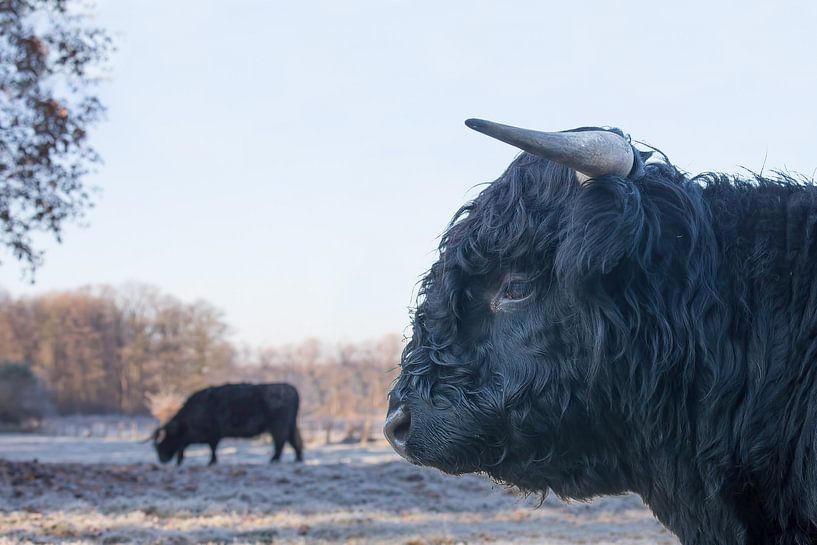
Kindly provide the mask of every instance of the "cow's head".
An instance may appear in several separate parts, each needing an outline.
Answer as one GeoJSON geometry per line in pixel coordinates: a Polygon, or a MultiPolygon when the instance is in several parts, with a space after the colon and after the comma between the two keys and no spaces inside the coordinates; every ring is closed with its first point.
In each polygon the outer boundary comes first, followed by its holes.
{"type": "Polygon", "coordinates": [[[184,439],[184,425],[175,419],[171,419],[168,423],[156,429],[151,437],[154,446],[161,463],[166,463],[170,461],[185,444],[184,439]]]}
{"type": "MultiPolygon", "coordinates": [[[[628,410],[617,385],[626,383],[630,367],[611,365],[632,342],[627,336],[640,307],[651,296],[640,293],[645,259],[668,238],[676,250],[688,246],[692,237],[686,230],[683,193],[675,183],[655,182],[654,191],[638,185],[648,183],[642,156],[620,131],[594,128],[558,133],[539,133],[471,119],[467,125],[525,150],[503,175],[457,212],[440,242],[439,258],[422,281],[413,321],[413,335],[402,355],[401,374],[391,393],[385,434],[397,452],[412,462],[454,473],[483,471],[497,479],[537,491],[552,489],[563,496],[579,497],[618,490],[623,484],[615,481],[628,472],[619,456],[623,420],[628,410]],[[644,199],[662,199],[674,207],[662,218],[650,217],[644,199]]],[[[675,256],[654,269],[670,268],[675,256]]],[[[656,347],[646,341],[645,352],[656,347]]]]}

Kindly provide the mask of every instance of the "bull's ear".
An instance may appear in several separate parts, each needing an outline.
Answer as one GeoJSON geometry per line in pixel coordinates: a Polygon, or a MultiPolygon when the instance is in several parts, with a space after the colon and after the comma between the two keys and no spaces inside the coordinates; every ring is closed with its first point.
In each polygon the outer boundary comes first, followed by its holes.
{"type": "Polygon", "coordinates": [[[555,258],[555,272],[560,279],[567,284],[584,281],[590,278],[608,274],[614,270],[626,256],[636,254],[644,229],[644,214],[639,191],[633,184],[623,179],[608,178],[597,183],[591,183],[578,192],[570,210],[565,216],[561,229],[561,239],[555,258]]]}

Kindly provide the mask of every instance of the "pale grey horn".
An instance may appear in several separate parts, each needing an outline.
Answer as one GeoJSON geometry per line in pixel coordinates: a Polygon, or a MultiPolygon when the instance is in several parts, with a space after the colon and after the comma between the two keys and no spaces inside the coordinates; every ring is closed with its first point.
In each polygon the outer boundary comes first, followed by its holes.
{"type": "Polygon", "coordinates": [[[626,139],[612,132],[600,130],[594,130],[567,132],[544,132],[514,127],[479,119],[468,119],[464,123],[472,129],[536,155],[569,167],[576,171],[579,182],[583,183],[589,179],[604,175],[628,176],[632,168],[634,158],[632,148],[626,139]]]}

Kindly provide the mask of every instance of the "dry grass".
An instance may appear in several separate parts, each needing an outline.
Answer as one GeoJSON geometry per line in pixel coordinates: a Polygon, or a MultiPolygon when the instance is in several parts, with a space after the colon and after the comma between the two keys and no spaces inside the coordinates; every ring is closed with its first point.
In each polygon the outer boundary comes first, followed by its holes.
{"type": "MultiPolygon", "coordinates": [[[[242,545],[272,543],[283,545],[326,544],[371,545],[534,545],[589,543],[646,544],[677,544],[644,507],[640,500],[633,496],[603,499],[591,504],[564,504],[549,498],[540,509],[535,508],[536,500],[525,500],[477,476],[451,477],[404,463],[382,447],[357,448],[340,446],[308,450],[306,464],[294,464],[289,456],[281,464],[241,463],[242,457],[210,468],[203,465],[207,459],[195,457],[182,468],[145,463],[125,464],[73,464],[0,461],[0,545],[36,543],[71,545],[127,543],[133,545],[212,543],[242,545]]],[[[87,446],[89,452],[104,451],[105,442],[87,446]]]]}

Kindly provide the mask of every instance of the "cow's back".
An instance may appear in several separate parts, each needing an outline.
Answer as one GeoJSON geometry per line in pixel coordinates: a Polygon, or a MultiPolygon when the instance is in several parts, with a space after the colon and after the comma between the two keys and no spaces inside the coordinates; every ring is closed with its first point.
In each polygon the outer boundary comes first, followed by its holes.
{"type": "Polygon", "coordinates": [[[265,405],[268,411],[275,412],[281,411],[287,413],[294,411],[293,416],[296,414],[299,406],[299,395],[296,389],[291,385],[287,383],[271,383],[269,384],[260,384],[256,386],[262,393],[265,405]]]}
{"type": "Polygon", "coordinates": [[[250,437],[270,431],[273,427],[287,427],[294,423],[298,407],[298,397],[297,390],[289,384],[230,384],[212,388],[210,406],[218,422],[218,427],[223,437],[250,437]]]}

